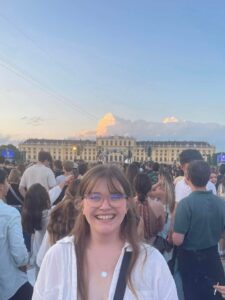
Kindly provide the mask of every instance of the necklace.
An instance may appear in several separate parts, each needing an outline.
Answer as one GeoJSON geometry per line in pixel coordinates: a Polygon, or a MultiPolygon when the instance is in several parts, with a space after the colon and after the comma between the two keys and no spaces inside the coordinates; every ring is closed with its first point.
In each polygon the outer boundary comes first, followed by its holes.
{"type": "Polygon", "coordinates": [[[108,276],[108,272],[104,271],[102,271],[101,270],[100,275],[102,278],[106,278],[108,276]]]}

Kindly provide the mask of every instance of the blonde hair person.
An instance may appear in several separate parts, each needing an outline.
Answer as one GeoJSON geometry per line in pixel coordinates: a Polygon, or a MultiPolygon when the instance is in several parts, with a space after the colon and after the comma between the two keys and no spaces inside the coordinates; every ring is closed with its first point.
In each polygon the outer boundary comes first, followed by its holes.
{"type": "Polygon", "coordinates": [[[8,178],[9,185],[9,189],[7,194],[6,196],[6,200],[7,204],[14,206],[20,209],[23,203],[23,196],[20,194],[19,189],[19,184],[21,176],[21,174],[19,170],[15,168],[12,168],[10,172],[8,178]]]}
{"type": "Polygon", "coordinates": [[[11,170],[8,177],[8,181],[10,184],[15,183],[15,184],[19,184],[21,176],[21,174],[19,170],[14,168],[12,169],[11,170]]]}
{"type": "Polygon", "coordinates": [[[71,235],[59,241],[50,248],[43,260],[38,278],[34,288],[33,300],[43,299],[48,300],[62,299],[73,300],[97,300],[101,299],[116,300],[120,299],[129,300],[159,300],[163,299],[172,300],[178,300],[174,282],[166,263],[160,253],[152,247],[143,243],[138,239],[137,228],[137,220],[129,183],[123,173],[116,166],[100,165],[91,169],[86,173],[81,181],[79,192],[79,213],[76,219],[74,230],[71,235]],[[121,269],[128,273],[124,278],[124,295],[120,298],[116,298],[117,284],[121,284],[121,269]],[[127,261],[125,270],[123,267],[124,258],[127,257],[128,252],[131,261],[127,261]]]}

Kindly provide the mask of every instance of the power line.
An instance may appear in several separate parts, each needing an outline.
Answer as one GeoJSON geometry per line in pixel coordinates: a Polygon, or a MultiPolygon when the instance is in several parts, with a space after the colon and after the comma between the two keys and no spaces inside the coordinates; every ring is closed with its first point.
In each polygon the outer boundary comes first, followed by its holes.
{"type": "Polygon", "coordinates": [[[68,71],[72,73],[74,75],[78,75],[74,73],[74,71],[67,67],[59,61],[53,56],[51,52],[48,51],[42,47],[29,35],[19,27],[16,23],[12,21],[7,17],[4,15],[0,14],[0,18],[1,18],[14,27],[14,28],[18,33],[22,35],[34,45],[37,49],[43,53],[48,57],[50,57],[53,62],[61,68],[68,74],[68,71]]]}
{"type": "Polygon", "coordinates": [[[27,82],[28,82],[36,86],[50,96],[55,98],[58,102],[62,103],[67,106],[86,115],[91,119],[98,120],[98,118],[84,109],[67,101],[69,100],[70,101],[71,100],[66,97],[62,96],[39,81],[31,76],[30,74],[27,75],[20,71],[18,67],[14,64],[14,66],[11,62],[11,66],[9,63],[4,62],[4,60],[0,55],[0,66],[1,66],[11,72],[12,72],[27,82]]]}

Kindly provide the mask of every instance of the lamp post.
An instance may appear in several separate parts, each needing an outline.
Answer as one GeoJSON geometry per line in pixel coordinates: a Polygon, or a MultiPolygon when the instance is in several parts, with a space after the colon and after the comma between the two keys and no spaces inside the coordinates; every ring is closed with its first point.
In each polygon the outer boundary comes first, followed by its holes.
{"type": "Polygon", "coordinates": [[[75,146],[72,147],[73,153],[74,161],[76,161],[76,155],[77,147],[75,146]]]}

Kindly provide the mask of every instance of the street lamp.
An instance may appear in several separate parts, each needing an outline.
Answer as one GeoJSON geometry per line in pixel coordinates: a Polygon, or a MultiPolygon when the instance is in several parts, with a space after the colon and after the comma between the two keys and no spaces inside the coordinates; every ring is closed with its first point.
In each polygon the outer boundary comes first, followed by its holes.
{"type": "Polygon", "coordinates": [[[78,147],[74,146],[72,148],[74,155],[73,154],[74,158],[74,162],[76,159],[76,154],[77,148],[78,147]]]}

